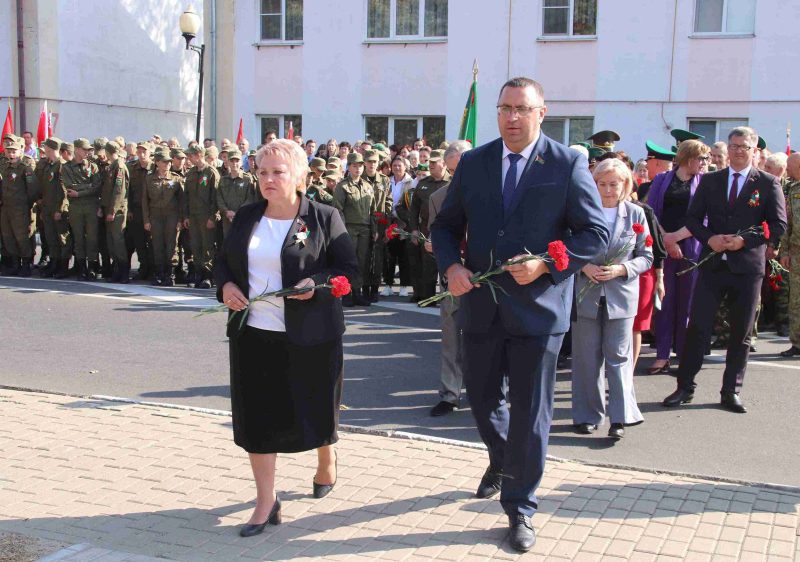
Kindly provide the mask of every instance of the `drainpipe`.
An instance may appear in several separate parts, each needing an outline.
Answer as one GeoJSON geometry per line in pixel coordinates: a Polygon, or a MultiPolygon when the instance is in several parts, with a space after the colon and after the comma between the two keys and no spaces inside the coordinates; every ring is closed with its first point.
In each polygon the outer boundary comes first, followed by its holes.
{"type": "Polygon", "coordinates": [[[512,18],[512,8],[513,0],[509,0],[508,5],[508,27],[507,54],[507,80],[511,78],[510,72],[511,62],[511,50],[512,18]]]}
{"type": "Polygon", "coordinates": [[[26,96],[25,89],[24,52],[23,29],[23,0],[16,0],[17,24],[18,72],[18,120],[20,132],[26,130],[26,113],[25,100],[26,96]]]}
{"type": "Polygon", "coordinates": [[[216,139],[217,137],[217,26],[216,22],[217,10],[217,4],[216,0],[211,0],[211,28],[210,32],[211,44],[211,55],[210,59],[211,69],[211,90],[210,94],[211,102],[211,118],[210,137],[216,139]]]}

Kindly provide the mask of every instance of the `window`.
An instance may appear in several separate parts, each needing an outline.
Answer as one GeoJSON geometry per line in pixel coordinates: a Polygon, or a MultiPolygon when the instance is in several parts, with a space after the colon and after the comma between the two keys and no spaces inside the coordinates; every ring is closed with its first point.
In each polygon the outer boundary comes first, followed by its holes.
{"type": "Polygon", "coordinates": [[[734,119],[690,119],[688,127],[691,132],[704,136],[704,143],[710,145],[720,140],[726,141],[729,131],[735,127],[744,126],[748,126],[748,119],[744,118],[736,118],[734,119]]]}
{"type": "Polygon", "coordinates": [[[261,32],[260,37],[262,41],[303,41],[303,0],[260,0],[260,20],[261,32]]]}
{"type": "Polygon", "coordinates": [[[698,33],[715,33],[748,34],[754,33],[755,8],[756,4],[755,0],[696,0],[694,31],[698,33]]]}
{"type": "Polygon", "coordinates": [[[415,39],[447,37],[448,13],[448,0],[368,0],[368,14],[367,39],[415,39]]]}
{"type": "Polygon", "coordinates": [[[386,141],[390,144],[395,144],[399,146],[406,144],[412,145],[416,138],[424,138],[428,146],[435,148],[445,139],[445,116],[407,117],[365,116],[365,138],[371,142],[386,141]]]}
{"type": "Polygon", "coordinates": [[[597,0],[543,0],[543,35],[548,36],[556,35],[567,36],[596,36],[597,0]]]}
{"type": "Polygon", "coordinates": [[[259,115],[261,135],[257,140],[260,145],[268,131],[275,131],[279,138],[286,138],[291,124],[294,130],[294,136],[302,136],[302,115],[282,115],[284,116],[273,115],[267,116],[263,115],[259,115]]]}
{"type": "Polygon", "coordinates": [[[593,117],[574,117],[570,118],[556,117],[546,117],[542,124],[542,132],[549,137],[556,141],[566,145],[570,145],[579,142],[584,142],[593,133],[594,121],[593,117]]]}

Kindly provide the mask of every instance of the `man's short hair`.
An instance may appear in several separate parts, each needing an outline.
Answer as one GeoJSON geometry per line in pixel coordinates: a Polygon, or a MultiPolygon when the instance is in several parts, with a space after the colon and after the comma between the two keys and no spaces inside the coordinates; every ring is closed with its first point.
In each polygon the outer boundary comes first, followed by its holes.
{"type": "Polygon", "coordinates": [[[788,156],[782,152],[777,152],[772,154],[767,158],[765,162],[777,167],[782,168],[786,168],[788,160],[788,156]]]}
{"type": "Polygon", "coordinates": [[[544,99],[544,91],[542,86],[534,80],[526,77],[514,77],[505,82],[501,88],[498,98],[502,95],[503,90],[507,87],[516,88],[522,88],[529,87],[533,88],[536,94],[543,103],[544,99]]]}
{"type": "Polygon", "coordinates": [[[452,156],[461,154],[466,151],[470,150],[472,147],[468,141],[464,140],[456,140],[450,144],[447,148],[444,153],[444,159],[446,160],[452,156]]]}
{"type": "Polygon", "coordinates": [[[727,143],[723,141],[718,141],[713,144],[711,148],[713,149],[714,148],[719,149],[726,153],[727,153],[727,143]]]}
{"type": "Polygon", "coordinates": [[[343,141],[338,145],[340,149],[341,148],[343,147],[352,148],[351,144],[350,143],[346,141],[343,141]]]}
{"type": "Polygon", "coordinates": [[[307,139],[305,142],[305,146],[307,146],[311,143],[317,144],[315,143],[317,142],[313,139],[307,139]]]}
{"type": "Polygon", "coordinates": [[[728,136],[728,142],[735,136],[741,136],[747,138],[755,147],[758,142],[758,135],[756,131],[752,128],[747,126],[740,126],[732,129],[728,136]]]}
{"type": "Polygon", "coordinates": [[[428,152],[430,154],[432,150],[431,147],[427,146],[423,146],[417,151],[420,152],[420,153],[424,151],[428,152]]]}

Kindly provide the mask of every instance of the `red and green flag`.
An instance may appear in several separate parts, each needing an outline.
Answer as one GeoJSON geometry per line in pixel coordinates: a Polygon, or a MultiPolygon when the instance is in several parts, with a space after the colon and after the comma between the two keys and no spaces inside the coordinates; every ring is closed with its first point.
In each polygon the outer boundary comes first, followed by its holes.
{"type": "Polygon", "coordinates": [[[460,126],[459,139],[469,141],[474,148],[476,145],[477,114],[477,73],[478,75],[477,61],[475,61],[473,68],[473,79],[465,107],[460,126]]]}

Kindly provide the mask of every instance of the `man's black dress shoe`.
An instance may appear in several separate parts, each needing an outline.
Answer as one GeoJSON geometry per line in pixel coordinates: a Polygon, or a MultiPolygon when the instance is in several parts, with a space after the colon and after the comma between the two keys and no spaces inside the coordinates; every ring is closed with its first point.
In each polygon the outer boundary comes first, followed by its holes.
{"type": "Polygon", "coordinates": [[[622,439],[624,436],[624,425],[621,423],[612,423],[608,432],[608,436],[616,440],[622,439]]]}
{"type": "Polygon", "coordinates": [[[797,347],[793,345],[788,349],[780,353],[780,356],[785,357],[793,357],[799,355],[800,355],[800,348],[797,347]]]}
{"type": "Polygon", "coordinates": [[[679,388],[677,390],[668,396],[663,400],[662,405],[668,407],[674,407],[683,404],[692,402],[694,396],[692,391],[686,390],[679,388]]]}
{"type": "Polygon", "coordinates": [[[750,344],[749,348],[749,352],[751,353],[755,353],[757,350],[755,344],[750,344]]]}
{"type": "Polygon", "coordinates": [[[576,433],[586,435],[592,434],[596,431],[598,426],[594,424],[587,423],[575,424],[575,429],[576,433]]]}
{"type": "Polygon", "coordinates": [[[733,412],[738,413],[747,413],[747,410],[737,394],[733,392],[722,392],[721,395],[721,405],[726,409],[733,412]]]}
{"type": "Polygon", "coordinates": [[[446,401],[441,401],[431,409],[430,414],[433,417],[438,417],[443,416],[452,412],[456,409],[456,405],[446,401]]]}
{"type": "Polygon", "coordinates": [[[500,492],[502,485],[502,475],[501,471],[494,471],[490,465],[482,478],[475,495],[477,498],[482,499],[490,498],[500,492]]]}
{"type": "Polygon", "coordinates": [[[508,536],[510,546],[514,549],[520,552],[527,552],[533,547],[536,541],[535,533],[531,521],[530,517],[520,514],[509,516],[509,524],[510,528],[508,536]]]}
{"type": "Polygon", "coordinates": [[[282,522],[281,509],[281,502],[276,492],[276,497],[275,502],[265,522],[261,524],[247,524],[242,527],[240,531],[240,537],[250,537],[262,533],[267,524],[278,525],[282,522]]]}

